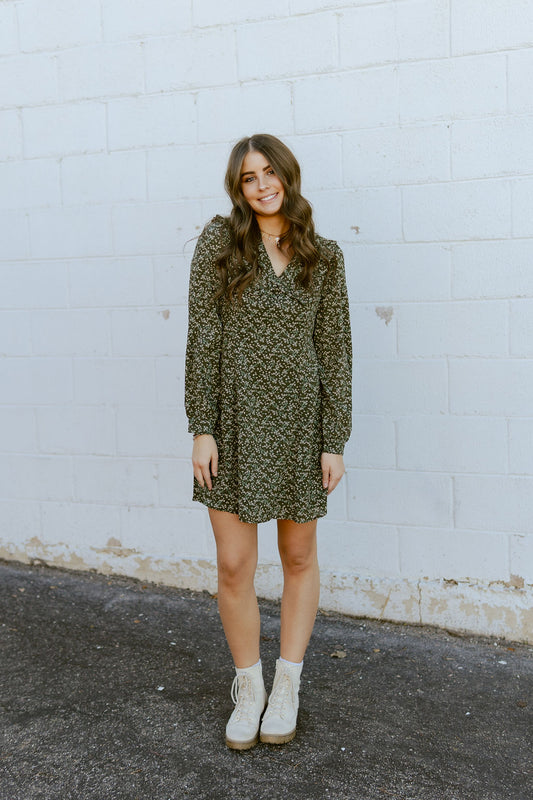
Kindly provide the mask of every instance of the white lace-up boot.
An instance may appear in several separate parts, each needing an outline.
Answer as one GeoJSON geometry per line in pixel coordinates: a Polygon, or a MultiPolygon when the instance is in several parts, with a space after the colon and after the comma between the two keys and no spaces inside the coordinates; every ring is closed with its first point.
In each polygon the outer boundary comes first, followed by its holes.
{"type": "Polygon", "coordinates": [[[268,701],[268,705],[261,724],[260,737],[261,742],[273,744],[281,744],[291,741],[295,735],[299,703],[298,695],[302,665],[290,665],[278,659],[276,663],[276,670],[272,690],[268,701]]]}
{"type": "Polygon", "coordinates": [[[236,675],[233,681],[231,692],[232,699],[236,706],[226,726],[226,745],[233,749],[244,750],[252,747],[257,743],[261,716],[266,705],[267,697],[262,674],[262,666],[260,662],[252,667],[241,669],[236,669],[236,675]]]}

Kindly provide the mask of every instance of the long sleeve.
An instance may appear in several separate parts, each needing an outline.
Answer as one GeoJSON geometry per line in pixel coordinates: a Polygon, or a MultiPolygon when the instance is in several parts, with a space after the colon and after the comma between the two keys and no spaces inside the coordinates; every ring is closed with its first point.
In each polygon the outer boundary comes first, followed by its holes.
{"type": "Polygon", "coordinates": [[[336,257],[325,280],[315,322],[313,337],[316,352],[318,357],[322,404],[323,452],[343,454],[345,445],[350,436],[352,427],[352,345],[349,306],[343,253],[336,243],[330,242],[336,257]]]}
{"type": "Polygon", "coordinates": [[[188,328],[185,363],[185,410],[189,421],[188,430],[192,434],[208,433],[213,434],[219,414],[220,360],[222,337],[222,322],[217,304],[211,298],[217,287],[215,260],[221,248],[221,226],[215,217],[204,228],[197,242],[191,263],[188,302],[188,328]]]}

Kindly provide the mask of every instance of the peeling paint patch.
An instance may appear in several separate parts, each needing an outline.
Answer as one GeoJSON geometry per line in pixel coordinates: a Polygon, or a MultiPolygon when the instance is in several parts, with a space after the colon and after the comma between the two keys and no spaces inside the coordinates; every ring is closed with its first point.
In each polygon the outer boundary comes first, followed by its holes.
{"type": "Polygon", "coordinates": [[[389,307],[376,306],[375,311],[378,317],[384,320],[386,325],[388,325],[392,319],[394,311],[393,307],[389,306],[389,307]]]}
{"type": "Polygon", "coordinates": [[[159,312],[163,317],[167,321],[170,315],[170,310],[168,309],[164,309],[159,312]]]}

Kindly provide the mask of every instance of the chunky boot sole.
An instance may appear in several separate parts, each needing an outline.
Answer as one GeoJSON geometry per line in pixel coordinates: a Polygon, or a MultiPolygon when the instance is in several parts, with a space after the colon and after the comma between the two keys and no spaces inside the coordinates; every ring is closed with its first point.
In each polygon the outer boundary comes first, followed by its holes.
{"type": "Polygon", "coordinates": [[[245,750],[250,749],[256,745],[259,741],[259,737],[256,735],[254,738],[247,741],[236,741],[226,738],[226,745],[230,748],[236,750],[245,750]]]}
{"type": "Polygon", "coordinates": [[[262,743],[273,744],[283,744],[287,743],[291,741],[295,738],[296,732],[296,727],[294,730],[286,734],[272,734],[260,733],[260,740],[262,743]]]}

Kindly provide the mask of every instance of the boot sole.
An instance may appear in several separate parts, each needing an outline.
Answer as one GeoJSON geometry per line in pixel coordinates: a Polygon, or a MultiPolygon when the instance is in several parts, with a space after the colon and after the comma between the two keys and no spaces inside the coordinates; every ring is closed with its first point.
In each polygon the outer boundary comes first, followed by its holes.
{"type": "Polygon", "coordinates": [[[252,739],[247,741],[237,741],[226,738],[226,744],[230,749],[239,750],[245,750],[250,749],[256,745],[259,741],[259,737],[257,736],[252,739]]]}
{"type": "Polygon", "coordinates": [[[291,741],[295,738],[296,732],[296,728],[287,734],[272,734],[260,733],[260,740],[262,743],[273,744],[283,744],[287,743],[291,741]]]}

